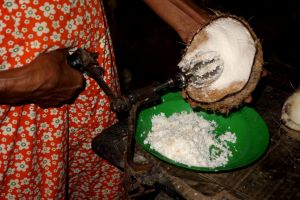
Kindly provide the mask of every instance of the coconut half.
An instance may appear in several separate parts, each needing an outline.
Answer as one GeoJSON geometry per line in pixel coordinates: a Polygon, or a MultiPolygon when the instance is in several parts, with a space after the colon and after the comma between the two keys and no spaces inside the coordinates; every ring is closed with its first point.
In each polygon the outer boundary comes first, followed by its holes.
{"type": "Polygon", "coordinates": [[[291,95],[285,102],[282,108],[281,120],[285,126],[295,131],[300,131],[300,89],[299,89],[291,95]]]}
{"type": "Polygon", "coordinates": [[[243,20],[234,16],[218,16],[207,25],[197,32],[188,46],[185,53],[178,66],[184,73],[192,71],[195,79],[196,76],[200,80],[189,83],[186,92],[189,98],[199,106],[205,109],[216,111],[224,113],[228,113],[231,108],[237,107],[242,104],[245,98],[251,95],[251,93],[255,88],[261,76],[262,66],[263,61],[261,44],[248,24],[243,20]],[[203,67],[199,69],[199,65],[195,64],[195,61],[202,64],[202,66],[209,65],[209,67],[203,67]],[[208,84],[200,84],[202,83],[210,83],[208,84]]]}

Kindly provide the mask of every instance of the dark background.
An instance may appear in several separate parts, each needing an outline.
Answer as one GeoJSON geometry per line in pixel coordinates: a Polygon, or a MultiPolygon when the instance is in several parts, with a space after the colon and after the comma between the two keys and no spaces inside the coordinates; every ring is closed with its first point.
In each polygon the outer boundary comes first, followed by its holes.
{"type": "MultiPolygon", "coordinates": [[[[174,74],[178,69],[176,66],[185,47],[176,33],[147,7],[142,0],[105,0],[106,11],[112,35],[117,64],[119,71],[121,86],[123,90],[143,87],[155,81],[161,81],[165,80],[174,74]]],[[[206,8],[215,9],[242,17],[247,20],[262,43],[264,52],[264,67],[269,73],[267,80],[270,85],[286,90],[294,90],[299,84],[299,48],[300,42],[299,38],[300,12],[300,1],[292,0],[279,1],[265,0],[194,0],[195,3],[206,8]]]]}

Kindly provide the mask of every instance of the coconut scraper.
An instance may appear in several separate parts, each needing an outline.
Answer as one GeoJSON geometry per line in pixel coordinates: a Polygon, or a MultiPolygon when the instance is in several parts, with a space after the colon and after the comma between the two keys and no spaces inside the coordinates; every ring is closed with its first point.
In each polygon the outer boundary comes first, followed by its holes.
{"type": "Polygon", "coordinates": [[[110,100],[111,104],[110,105],[112,110],[118,113],[122,111],[127,113],[125,119],[119,118],[119,122],[106,129],[105,129],[94,138],[91,145],[94,152],[99,156],[103,158],[124,172],[124,181],[127,191],[143,190],[144,184],[136,184],[140,178],[136,175],[152,171],[153,168],[152,163],[139,162],[136,158],[140,156],[136,154],[135,135],[138,109],[157,102],[162,101],[161,96],[170,89],[182,89],[192,84],[198,87],[204,86],[210,84],[218,78],[222,72],[223,66],[216,57],[208,57],[208,59],[203,59],[191,63],[183,69],[172,78],[162,83],[154,84],[132,91],[126,95],[116,96],[104,81],[104,71],[97,63],[98,55],[87,51],[83,49],[78,49],[70,54],[67,60],[69,65],[76,69],[86,73],[96,81],[106,94],[110,100]]]}
{"type": "Polygon", "coordinates": [[[204,87],[210,84],[219,78],[223,70],[223,64],[219,58],[213,54],[206,54],[199,58],[190,62],[185,67],[181,68],[181,72],[176,73],[174,77],[162,83],[156,83],[144,88],[138,89],[130,92],[130,94],[117,97],[106,84],[103,78],[104,74],[104,70],[98,66],[97,58],[98,54],[90,52],[84,49],[79,48],[68,56],[68,64],[72,67],[86,73],[94,79],[99,85],[110,99],[111,101],[111,109],[117,112],[122,111],[128,111],[135,102],[143,100],[158,99],[159,97],[159,92],[164,91],[171,88],[177,88],[182,89],[190,85],[199,88],[204,87]]]}

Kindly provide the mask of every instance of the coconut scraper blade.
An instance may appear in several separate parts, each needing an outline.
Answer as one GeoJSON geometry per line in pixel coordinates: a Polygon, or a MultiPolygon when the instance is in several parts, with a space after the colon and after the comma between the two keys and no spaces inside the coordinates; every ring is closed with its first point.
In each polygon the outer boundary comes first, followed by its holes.
{"type": "Polygon", "coordinates": [[[218,79],[221,75],[223,71],[224,67],[224,63],[218,55],[217,55],[213,52],[208,52],[198,56],[193,56],[195,57],[188,59],[191,61],[188,61],[184,59],[179,65],[179,66],[184,74],[186,75],[187,79],[188,85],[197,88],[207,87],[208,86],[218,79]]]}

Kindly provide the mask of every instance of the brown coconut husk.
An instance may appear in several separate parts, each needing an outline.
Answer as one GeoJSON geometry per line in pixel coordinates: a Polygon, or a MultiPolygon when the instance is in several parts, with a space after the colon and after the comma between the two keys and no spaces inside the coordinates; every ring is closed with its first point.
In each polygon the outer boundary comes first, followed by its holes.
{"type": "Polygon", "coordinates": [[[296,123],[298,122],[292,121],[294,120],[292,117],[292,111],[295,111],[295,106],[294,108],[293,104],[298,101],[294,98],[297,97],[300,93],[300,88],[298,88],[298,89],[294,91],[292,95],[287,98],[283,105],[281,113],[281,121],[283,125],[281,125],[287,128],[285,129],[290,130],[287,132],[291,133],[290,132],[294,133],[294,135],[298,135],[299,138],[297,139],[300,139],[300,126],[296,123]]]}
{"type": "MultiPolygon", "coordinates": [[[[200,89],[190,86],[189,85],[186,89],[187,98],[195,104],[202,109],[220,113],[229,113],[233,108],[237,108],[244,104],[244,100],[249,97],[256,87],[261,77],[263,61],[263,52],[260,40],[259,40],[254,32],[247,22],[243,19],[236,16],[218,13],[212,20],[211,22],[217,19],[222,18],[232,18],[241,22],[249,31],[255,42],[256,51],[252,68],[250,76],[248,81],[242,89],[236,92],[236,83],[231,86],[234,92],[228,95],[223,95],[229,92],[225,90],[215,94],[215,99],[213,92],[209,95],[210,99],[204,99],[205,95],[200,89]],[[218,97],[222,96],[222,98],[218,97]]],[[[207,39],[201,31],[204,27],[201,28],[195,35],[188,46],[185,52],[187,52],[196,46],[200,43],[207,39]]]]}
{"type": "Polygon", "coordinates": [[[300,141],[300,131],[294,130],[290,128],[283,124],[282,123],[281,127],[284,131],[284,135],[285,134],[291,138],[296,140],[299,141],[300,141]]]}

